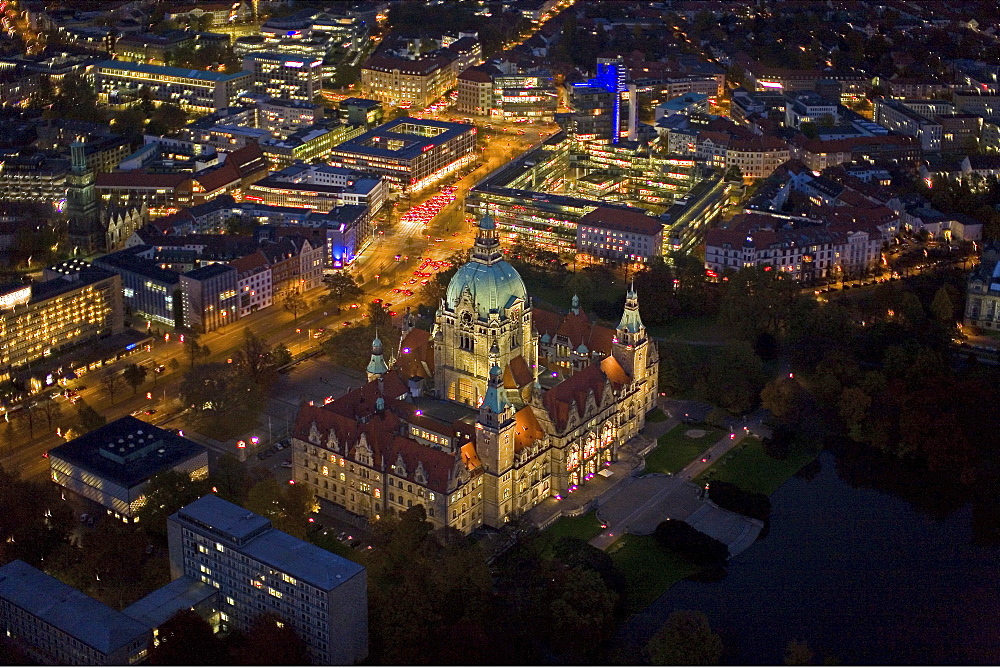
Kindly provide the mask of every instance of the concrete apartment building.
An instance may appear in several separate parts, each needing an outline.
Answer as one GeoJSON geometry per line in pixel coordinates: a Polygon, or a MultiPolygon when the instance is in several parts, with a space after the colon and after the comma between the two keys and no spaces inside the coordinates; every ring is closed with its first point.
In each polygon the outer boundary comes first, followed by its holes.
{"type": "Polygon", "coordinates": [[[321,91],[322,85],[322,59],[298,53],[252,52],[243,57],[243,70],[253,73],[253,91],[270,97],[307,102],[312,102],[321,91]]]}
{"type": "Polygon", "coordinates": [[[186,325],[199,332],[205,333],[213,331],[239,319],[238,281],[236,269],[228,265],[217,263],[207,265],[182,275],[180,281],[183,299],[184,321],[186,325]]]}
{"type": "Polygon", "coordinates": [[[940,123],[930,119],[901,102],[883,98],[875,99],[874,110],[874,121],[889,130],[900,134],[917,138],[920,142],[921,149],[925,152],[940,152],[942,147],[942,128],[940,123]]]}
{"type": "Polygon", "coordinates": [[[203,114],[214,112],[234,105],[240,94],[251,90],[253,83],[253,72],[226,73],[142,64],[116,60],[98,63],[96,67],[96,87],[99,98],[103,103],[115,105],[132,102],[136,98],[141,88],[147,88],[156,102],[177,104],[187,111],[203,114]]]}
{"type": "Polygon", "coordinates": [[[218,589],[220,617],[224,624],[245,632],[260,613],[271,612],[283,618],[305,642],[315,665],[351,665],[364,660],[368,647],[367,577],[364,567],[273,528],[269,520],[212,495],[208,495],[184,507],[168,519],[168,537],[172,578],[188,576],[218,589]]]}

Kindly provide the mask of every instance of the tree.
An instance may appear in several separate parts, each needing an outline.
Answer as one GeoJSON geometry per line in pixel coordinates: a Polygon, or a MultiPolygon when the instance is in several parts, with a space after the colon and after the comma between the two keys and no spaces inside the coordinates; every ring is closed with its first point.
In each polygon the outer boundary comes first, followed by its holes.
{"type": "Polygon", "coordinates": [[[275,367],[272,352],[264,339],[258,336],[247,326],[243,331],[243,340],[239,348],[235,353],[233,358],[235,367],[239,373],[252,383],[259,386],[267,385],[274,377],[275,367]]]}
{"type": "Polygon", "coordinates": [[[200,358],[209,357],[210,351],[207,346],[200,345],[200,335],[195,332],[191,332],[185,335],[184,346],[184,350],[189,360],[191,369],[194,369],[196,361],[200,358]]]}
{"type": "Polygon", "coordinates": [[[109,397],[112,404],[115,404],[115,395],[121,385],[122,379],[120,372],[116,369],[108,368],[99,376],[99,383],[102,389],[109,397]]]}
{"type": "Polygon", "coordinates": [[[763,364],[754,352],[752,347],[747,341],[729,341],[722,348],[710,367],[707,379],[708,400],[724,408],[733,414],[743,414],[751,409],[760,395],[764,382],[763,364]]]}
{"type": "Polygon", "coordinates": [[[180,368],[180,364],[176,358],[171,358],[167,365],[171,370],[171,371],[176,372],[180,368]]]}
{"type": "Polygon", "coordinates": [[[76,406],[79,430],[81,434],[85,434],[98,428],[105,425],[107,421],[105,417],[99,413],[83,400],[81,399],[76,406]]]}
{"type": "Polygon", "coordinates": [[[335,304],[339,304],[346,301],[350,301],[360,297],[363,292],[353,277],[346,273],[342,272],[327,277],[324,281],[327,288],[327,292],[324,299],[335,304]]]}
{"type": "Polygon", "coordinates": [[[306,299],[297,291],[290,291],[285,297],[282,303],[284,309],[293,314],[294,321],[297,325],[297,319],[299,314],[307,309],[308,305],[306,299]]]}
{"type": "Polygon", "coordinates": [[[157,643],[152,643],[149,648],[148,661],[150,665],[172,666],[201,665],[223,665],[227,663],[223,644],[213,633],[211,625],[191,609],[182,609],[158,627],[157,643]]]}
{"type": "Polygon", "coordinates": [[[797,424],[802,411],[805,398],[804,393],[797,379],[783,376],[770,381],[761,392],[761,405],[775,417],[783,423],[792,425],[797,424]]]}
{"type": "Polygon", "coordinates": [[[53,424],[61,415],[61,405],[54,399],[49,396],[45,396],[37,402],[40,415],[44,417],[50,432],[53,428],[53,424]]]}
{"type": "Polygon", "coordinates": [[[237,665],[308,665],[312,663],[305,643],[288,622],[280,617],[271,613],[266,613],[257,617],[252,623],[244,642],[235,648],[233,657],[237,665]]]}
{"type": "Polygon", "coordinates": [[[936,292],[930,307],[931,313],[936,320],[947,327],[952,328],[955,323],[954,306],[946,288],[942,286],[936,292]]]}
{"type": "Polygon", "coordinates": [[[292,355],[287,346],[283,343],[279,343],[271,352],[272,360],[275,367],[279,368],[286,365],[292,361],[292,355]]]}
{"type": "Polygon", "coordinates": [[[711,628],[707,618],[701,611],[674,611],[667,620],[650,640],[646,646],[646,654],[653,665],[718,665],[722,654],[722,640],[711,628]]]}
{"type": "Polygon", "coordinates": [[[181,382],[179,390],[182,401],[187,405],[192,407],[197,420],[210,429],[215,430],[231,429],[233,425],[242,425],[254,418],[261,408],[262,396],[260,387],[253,384],[229,364],[221,363],[212,363],[199,366],[187,372],[181,382]]]}
{"type": "Polygon", "coordinates": [[[138,387],[144,382],[148,374],[148,369],[144,366],[132,363],[126,367],[122,375],[125,382],[133,388],[133,397],[137,392],[138,387]]]}
{"type": "Polygon", "coordinates": [[[245,467],[235,456],[227,453],[218,459],[210,477],[210,481],[218,496],[237,505],[244,505],[249,485],[249,481],[245,467]]]}
{"type": "Polygon", "coordinates": [[[815,657],[814,653],[805,641],[792,640],[787,644],[784,655],[784,664],[788,666],[805,666],[813,664],[815,657]]]}
{"type": "Polygon", "coordinates": [[[178,510],[208,493],[211,486],[206,479],[193,480],[189,474],[183,471],[170,469],[152,476],[148,481],[144,494],[146,501],[138,512],[140,525],[146,533],[152,536],[166,537],[166,519],[178,510]]]}
{"type": "Polygon", "coordinates": [[[226,234],[248,236],[253,234],[258,225],[251,219],[236,215],[228,217],[225,223],[226,234]]]}

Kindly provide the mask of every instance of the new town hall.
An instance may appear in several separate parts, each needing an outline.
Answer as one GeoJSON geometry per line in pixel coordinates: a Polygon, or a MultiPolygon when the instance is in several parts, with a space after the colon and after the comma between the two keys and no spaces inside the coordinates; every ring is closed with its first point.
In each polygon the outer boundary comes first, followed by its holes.
{"type": "Polygon", "coordinates": [[[430,522],[468,532],[483,524],[496,528],[548,498],[574,492],[617,458],[617,448],[639,432],[656,401],[659,360],[640,318],[637,295],[630,289],[616,330],[593,323],[575,302],[566,316],[532,307],[519,273],[503,259],[493,220],[488,214],[481,221],[471,260],[457,270],[438,309],[432,333],[404,321],[399,353],[391,364],[378,338],[374,341],[367,383],[324,406],[302,406],[293,430],[294,474],[297,482],[311,485],[318,497],[374,520],[422,504],[430,522]]]}

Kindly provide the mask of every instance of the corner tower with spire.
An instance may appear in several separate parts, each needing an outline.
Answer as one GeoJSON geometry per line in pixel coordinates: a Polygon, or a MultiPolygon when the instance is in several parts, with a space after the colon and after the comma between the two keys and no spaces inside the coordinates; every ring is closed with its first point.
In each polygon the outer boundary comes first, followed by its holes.
{"type": "Polygon", "coordinates": [[[371,359],[366,369],[368,381],[372,381],[382,378],[388,371],[388,366],[384,359],[384,354],[383,345],[377,334],[372,343],[372,352],[371,359]]]}
{"type": "Polygon", "coordinates": [[[638,296],[632,283],[626,295],[625,307],[612,344],[612,355],[637,385],[644,386],[641,395],[645,397],[645,412],[653,409],[657,395],[658,377],[658,352],[656,346],[651,346],[639,310],[638,296]]]}

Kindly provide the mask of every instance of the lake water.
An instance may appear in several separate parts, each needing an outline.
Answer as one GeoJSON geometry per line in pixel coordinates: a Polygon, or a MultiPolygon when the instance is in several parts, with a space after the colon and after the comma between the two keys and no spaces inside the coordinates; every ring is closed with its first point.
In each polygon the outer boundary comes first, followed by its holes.
{"type": "Polygon", "coordinates": [[[841,664],[1000,664],[1000,548],[972,546],[971,509],[968,505],[938,520],[914,510],[907,502],[883,492],[851,488],[837,476],[834,456],[826,451],[820,456],[821,472],[811,481],[793,477],[773,495],[770,534],[730,562],[727,577],[715,583],[686,581],[677,584],[623,629],[633,642],[644,642],[674,610],[701,610],[724,639],[726,664],[781,664],[789,640],[805,640],[820,660],[831,655],[841,664]]]}

